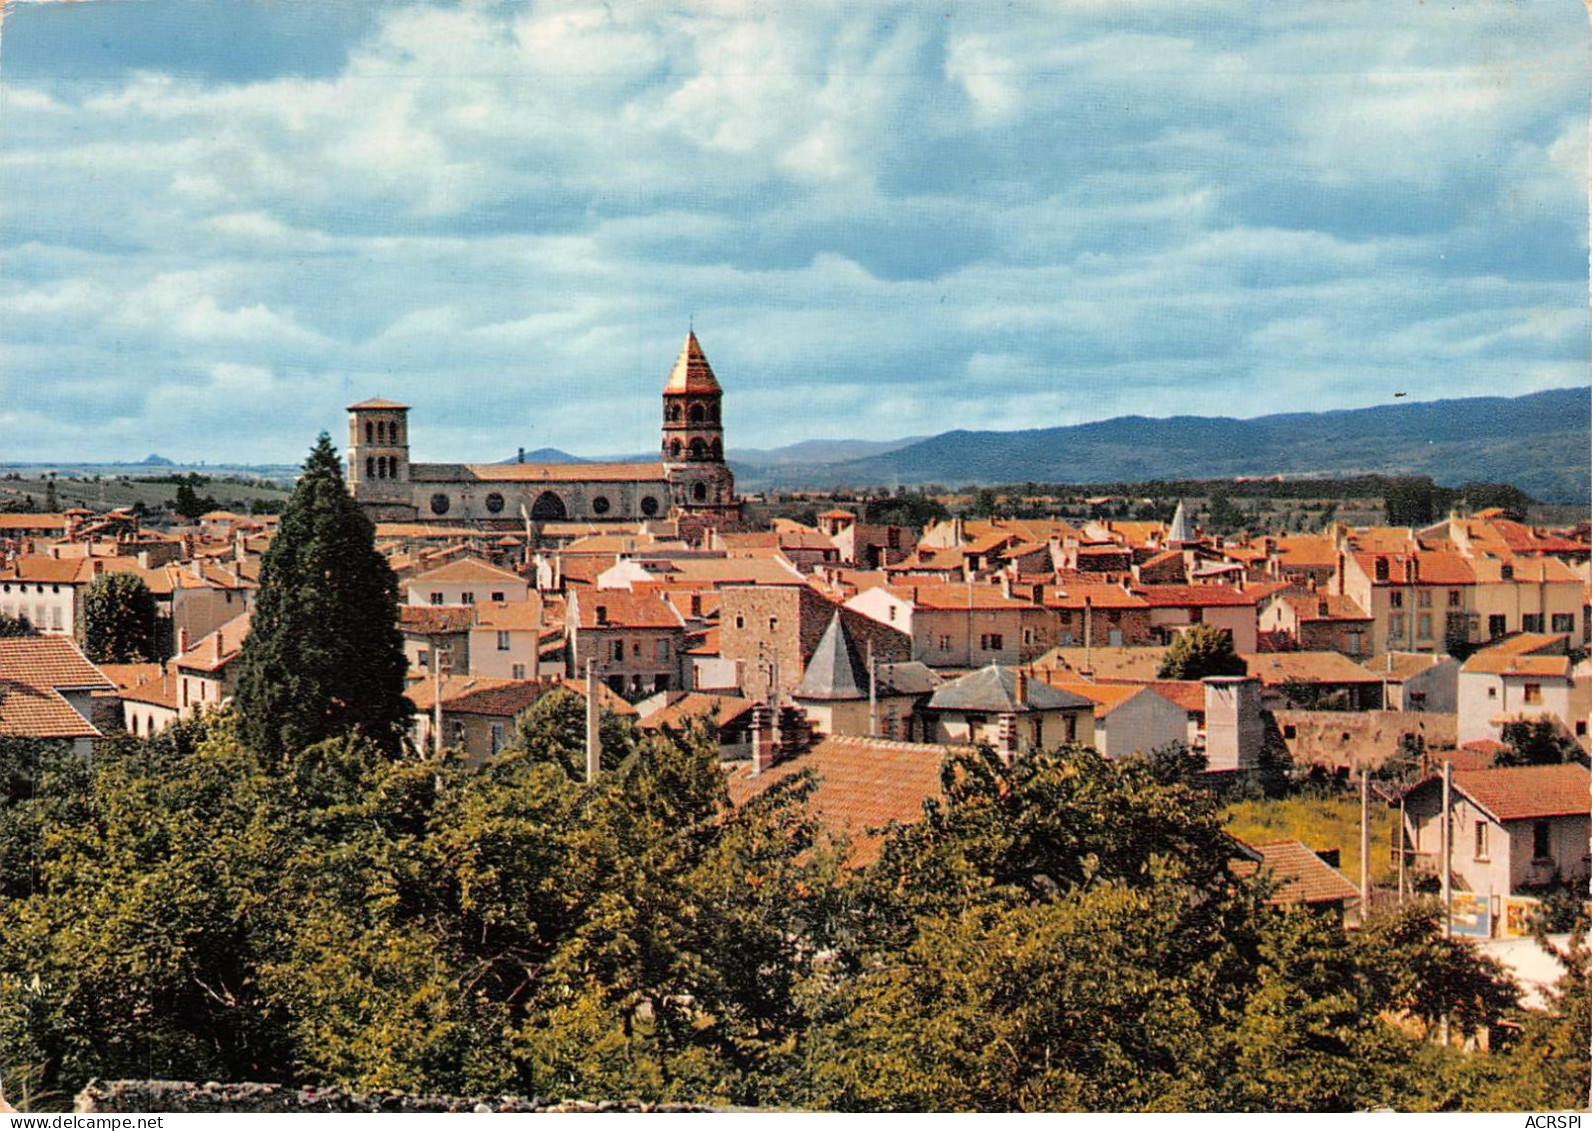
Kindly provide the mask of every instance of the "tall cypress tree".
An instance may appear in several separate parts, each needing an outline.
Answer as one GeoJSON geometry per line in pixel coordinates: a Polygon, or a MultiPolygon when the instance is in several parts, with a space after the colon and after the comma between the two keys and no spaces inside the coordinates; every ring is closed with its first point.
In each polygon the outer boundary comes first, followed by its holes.
{"type": "Polygon", "coordinates": [[[324,432],[305,463],[303,473],[282,513],[277,534],[263,557],[259,589],[243,654],[235,701],[242,738],[260,756],[273,764],[323,739],[358,732],[396,754],[412,708],[403,697],[406,663],[397,622],[397,578],[386,561],[374,548],[374,528],[346,489],[337,452],[324,432]]]}

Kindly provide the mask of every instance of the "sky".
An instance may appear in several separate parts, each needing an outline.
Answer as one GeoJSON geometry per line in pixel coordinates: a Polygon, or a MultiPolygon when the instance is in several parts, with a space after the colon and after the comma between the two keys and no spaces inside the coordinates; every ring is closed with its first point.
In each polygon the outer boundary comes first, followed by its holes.
{"type": "Polygon", "coordinates": [[[410,403],[414,459],[487,461],[546,446],[586,455],[649,452],[656,444],[660,388],[691,324],[724,386],[728,448],[1058,425],[1125,415],[1254,415],[1568,387],[1588,381],[1587,234],[1588,16],[1573,3],[1148,0],[877,5],[858,2],[577,4],[382,3],[322,0],[15,0],[0,23],[0,461],[143,459],[298,463],[321,430],[346,441],[345,405],[376,395],[410,403]]]}

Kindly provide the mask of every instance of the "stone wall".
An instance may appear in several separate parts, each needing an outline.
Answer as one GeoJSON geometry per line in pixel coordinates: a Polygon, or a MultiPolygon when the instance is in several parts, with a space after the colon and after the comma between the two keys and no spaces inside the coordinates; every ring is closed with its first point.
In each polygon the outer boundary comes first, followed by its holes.
{"type": "Polygon", "coordinates": [[[247,1083],[229,1084],[162,1081],[94,1081],[77,1096],[74,1109],[78,1113],[127,1113],[150,1112],[199,1113],[292,1113],[337,1112],[341,1113],[414,1112],[629,1113],[702,1113],[728,1109],[672,1104],[649,1104],[634,1100],[592,1102],[542,1097],[476,1097],[422,1096],[390,1091],[357,1094],[334,1088],[247,1083]]]}

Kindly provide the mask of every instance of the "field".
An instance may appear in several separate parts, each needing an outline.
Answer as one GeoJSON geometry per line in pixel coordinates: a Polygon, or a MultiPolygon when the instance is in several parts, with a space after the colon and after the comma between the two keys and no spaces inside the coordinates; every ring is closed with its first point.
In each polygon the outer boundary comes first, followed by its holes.
{"type": "MultiPolygon", "coordinates": [[[[56,510],[78,507],[101,511],[141,504],[152,512],[170,504],[178,489],[173,477],[192,473],[192,469],[92,469],[61,470],[54,478],[56,510]]],[[[273,476],[204,472],[197,472],[208,481],[195,486],[199,495],[213,497],[221,509],[249,513],[255,500],[278,505],[290,495],[291,485],[273,476]]],[[[0,467],[0,511],[30,499],[33,510],[48,510],[49,484],[46,471],[37,467],[14,467],[0,467]]]]}
{"type": "MultiPolygon", "coordinates": [[[[1360,808],[1358,795],[1327,798],[1302,796],[1278,800],[1243,801],[1230,806],[1225,813],[1228,832],[1248,842],[1287,838],[1299,840],[1313,850],[1341,848],[1340,869],[1352,883],[1359,884],[1359,832],[1360,808]]],[[[1390,849],[1395,821],[1393,810],[1373,797],[1371,808],[1371,876],[1374,884],[1395,884],[1397,871],[1390,849]]]]}

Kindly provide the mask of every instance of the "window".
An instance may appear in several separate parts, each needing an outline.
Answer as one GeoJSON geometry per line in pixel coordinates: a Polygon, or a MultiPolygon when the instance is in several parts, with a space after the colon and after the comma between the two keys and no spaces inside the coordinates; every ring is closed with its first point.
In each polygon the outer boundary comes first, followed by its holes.
{"type": "Polygon", "coordinates": [[[615,661],[621,662],[625,659],[624,641],[613,641],[611,651],[611,658],[615,661]]]}
{"type": "Polygon", "coordinates": [[[1534,823],[1533,830],[1533,858],[1539,860],[1551,859],[1551,847],[1550,824],[1547,820],[1539,820],[1534,823]]]}
{"type": "Polygon", "coordinates": [[[1487,689],[1487,697],[1490,699],[1497,699],[1497,686],[1489,686],[1487,689]]]}
{"type": "Polygon", "coordinates": [[[1521,618],[1521,628],[1523,632],[1542,633],[1544,624],[1544,619],[1541,613],[1523,614],[1521,618]]]}
{"type": "Polygon", "coordinates": [[[1493,614],[1488,616],[1488,638],[1496,638],[1502,636],[1507,632],[1506,617],[1501,614],[1493,614]]]}
{"type": "Polygon", "coordinates": [[[1347,634],[1347,653],[1352,656],[1360,655],[1363,647],[1362,640],[1362,634],[1358,632],[1351,632],[1347,634]]]}
{"type": "Polygon", "coordinates": [[[987,651],[1000,651],[1003,647],[1003,638],[1001,634],[997,633],[987,633],[980,636],[980,649],[987,651]]]}
{"type": "Polygon", "coordinates": [[[611,507],[611,502],[606,496],[598,495],[592,499],[591,507],[594,514],[601,515],[607,514],[611,507]]]}
{"type": "Polygon", "coordinates": [[[526,677],[526,668],[524,664],[513,664],[511,667],[511,678],[515,680],[524,680],[526,677]]]}
{"type": "Polygon", "coordinates": [[[426,649],[422,649],[417,651],[417,663],[423,667],[429,667],[430,661],[430,652],[426,649]]]}
{"type": "Polygon", "coordinates": [[[1297,737],[1297,728],[1295,724],[1288,723],[1283,725],[1283,737],[1286,739],[1293,739],[1297,737]]]}
{"type": "Polygon", "coordinates": [[[1479,861],[1484,861],[1488,859],[1488,824],[1484,821],[1476,821],[1474,828],[1475,837],[1474,842],[1474,858],[1479,861]]]}
{"type": "Polygon", "coordinates": [[[633,659],[639,660],[642,653],[642,648],[641,643],[638,641],[632,643],[631,653],[633,659]]]}
{"type": "Polygon", "coordinates": [[[1392,614],[1389,619],[1389,637],[1396,639],[1400,639],[1404,637],[1405,631],[1403,614],[1392,614]]]}
{"type": "Polygon", "coordinates": [[[951,646],[951,639],[949,635],[939,635],[937,645],[940,650],[949,650],[951,646]]]}
{"type": "Polygon", "coordinates": [[[461,596],[461,602],[465,605],[475,605],[475,594],[472,592],[464,592],[461,596]]]}
{"type": "Polygon", "coordinates": [[[1551,620],[1553,633],[1573,634],[1574,630],[1574,614],[1568,613],[1554,613],[1551,620]]]}
{"type": "Polygon", "coordinates": [[[501,513],[505,505],[505,501],[504,496],[500,493],[495,491],[488,494],[485,499],[485,505],[488,511],[493,514],[497,514],[501,513]]]}
{"type": "Polygon", "coordinates": [[[888,608],[887,612],[889,621],[894,622],[896,619],[897,610],[896,606],[892,604],[888,608]]]}
{"type": "Polygon", "coordinates": [[[771,632],[777,628],[778,622],[778,617],[770,617],[768,621],[768,627],[771,632]]]}
{"type": "Polygon", "coordinates": [[[640,503],[640,509],[645,516],[651,517],[657,515],[659,508],[659,504],[656,498],[648,496],[643,498],[640,503]]]}
{"type": "Polygon", "coordinates": [[[735,618],[735,625],[736,629],[745,629],[745,620],[744,616],[738,614],[735,618]]]}
{"type": "Polygon", "coordinates": [[[499,630],[496,634],[496,646],[498,651],[509,651],[511,646],[511,635],[509,631],[503,630],[499,630]]]}
{"type": "Polygon", "coordinates": [[[450,507],[450,501],[447,495],[442,493],[437,493],[430,497],[430,508],[433,514],[438,515],[443,515],[447,513],[450,507]]]}
{"type": "Polygon", "coordinates": [[[491,601],[497,603],[501,603],[505,601],[505,593],[501,591],[493,591],[490,596],[491,601]]]}
{"type": "Polygon", "coordinates": [[[668,640],[664,639],[655,641],[655,659],[659,662],[668,662],[670,655],[670,645],[668,640]]]}
{"type": "Polygon", "coordinates": [[[1403,592],[1398,590],[1390,591],[1389,598],[1390,608],[1399,609],[1403,608],[1403,592]]]}
{"type": "Polygon", "coordinates": [[[1451,589],[1447,591],[1447,603],[1450,608],[1456,608],[1460,607],[1461,601],[1461,594],[1459,590],[1455,589],[1451,589]]]}
{"type": "Polygon", "coordinates": [[[1432,635],[1432,619],[1430,613],[1419,613],[1417,621],[1417,628],[1418,638],[1424,640],[1430,640],[1432,635]]]}
{"type": "Polygon", "coordinates": [[[1528,704],[1540,704],[1542,701],[1542,689],[1540,683],[1529,682],[1524,684],[1523,693],[1524,702],[1528,704]]]}
{"type": "Polygon", "coordinates": [[[429,603],[434,606],[442,606],[444,594],[439,591],[434,591],[429,594],[429,603]]]}
{"type": "Polygon", "coordinates": [[[1432,604],[1432,595],[1430,590],[1424,588],[1417,591],[1417,607],[1422,608],[1430,608],[1432,604]]]}
{"type": "Polygon", "coordinates": [[[693,485],[692,490],[693,500],[699,502],[706,501],[708,492],[706,484],[699,482],[693,485]]]}
{"type": "Polygon", "coordinates": [[[490,751],[494,756],[504,747],[505,729],[503,723],[491,723],[490,728],[490,751]]]}

